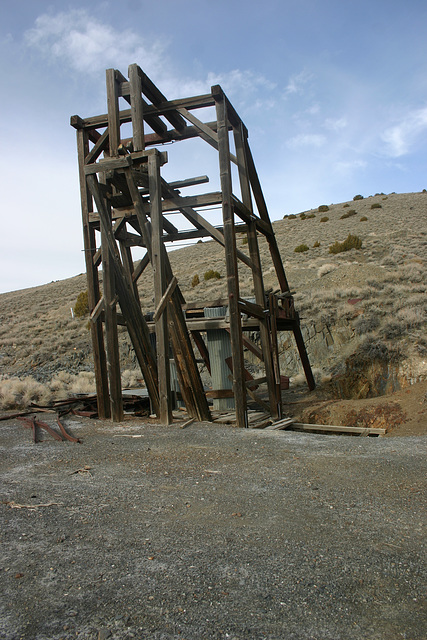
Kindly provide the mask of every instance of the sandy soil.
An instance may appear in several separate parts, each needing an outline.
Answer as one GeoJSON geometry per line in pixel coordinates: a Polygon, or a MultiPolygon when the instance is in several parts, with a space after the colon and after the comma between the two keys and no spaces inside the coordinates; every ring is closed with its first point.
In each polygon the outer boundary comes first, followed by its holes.
{"type": "Polygon", "coordinates": [[[67,426],[83,443],[57,442],[46,434],[42,443],[32,444],[31,433],[15,420],[0,422],[1,478],[4,498],[0,506],[2,542],[0,628],[1,640],[178,639],[351,639],[425,639],[425,500],[426,440],[423,436],[367,438],[237,429],[224,425],[195,423],[182,430],[177,422],[168,428],[128,418],[120,425],[72,417],[67,426]]]}
{"type": "Polygon", "coordinates": [[[427,381],[423,381],[391,394],[368,399],[334,400],[327,396],[324,388],[320,387],[311,393],[306,391],[305,387],[287,391],[283,393],[285,411],[299,422],[321,424],[387,428],[386,437],[427,435],[427,381]]]}

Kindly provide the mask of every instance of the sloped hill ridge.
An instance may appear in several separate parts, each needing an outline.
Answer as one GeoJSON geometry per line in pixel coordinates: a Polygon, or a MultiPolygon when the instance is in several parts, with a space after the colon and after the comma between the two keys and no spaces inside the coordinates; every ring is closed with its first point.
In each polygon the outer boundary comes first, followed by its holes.
{"type": "MultiPolygon", "coordinates": [[[[276,221],[274,227],[290,285],[295,294],[295,303],[300,315],[310,359],[317,379],[330,394],[346,398],[367,398],[391,392],[427,378],[426,300],[427,210],[427,192],[403,194],[382,194],[324,207],[276,221]],[[328,248],[336,242],[343,242],[350,233],[362,240],[362,248],[332,255],[328,248]],[[309,250],[294,252],[295,248],[304,243],[309,250]]],[[[0,295],[0,374],[3,379],[0,396],[6,406],[4,387],[5,380],[12,377],[24,378],[30,376],[40,383],[49,383],[53,392],[65,388],[84,391],[93,388],[91,345],[86,319],[72,318],[71,311],[79,292],[86,288],[85,274],[43,286],[0,295]]],[[[187,301],[204,301],[226,296],[226,278],[204,281],[204,274],[209,268],[225,276],[224,258],[216,243],[209,241],[170,252],[172,267],[187,301]],[[192,288],[193,277],[197,274],[201,283],[192,288]]],[[[283,333],[280,338],[282,373],[290,376],[294,386],[304,380],[292,336],[283,333]]],[[[139,377],[130,343],[123,328],[120,335],[122,364],[127,384],[139,377]]],[[[144,312],[152,311],[154,290],[149,269],[138,282],[144,312]]],[[[260,237],[260,248],[266,287],[278,288],[266,243],[260,237]]],[[[252,286],[249,270],[241,265],[242,296],[252,296],[252,286]]],[[[244,252],[246,247],[244,234],[238,236],[238,246],[244,252]]]]}

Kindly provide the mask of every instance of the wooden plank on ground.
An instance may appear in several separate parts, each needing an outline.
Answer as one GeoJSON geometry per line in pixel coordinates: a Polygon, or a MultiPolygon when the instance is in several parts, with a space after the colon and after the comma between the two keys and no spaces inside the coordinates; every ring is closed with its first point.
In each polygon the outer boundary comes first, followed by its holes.
{"type": "Polygon", "coordinates": [[[266,430],[282,430],[286,429],[291,426],[294,422],[294,418],[286,418],[272,423],[271,425],[266,427],[266,430]]]}
{"type": "Polygon", "coordinates": [[[331,425],[307,424],[294,422],[292,426],[296,429],[307,431],[319,431],[341,433],[352,433],[362,435],[385,435],[388,429],[380,428],[375,428],[355,427],[331,425]]]}

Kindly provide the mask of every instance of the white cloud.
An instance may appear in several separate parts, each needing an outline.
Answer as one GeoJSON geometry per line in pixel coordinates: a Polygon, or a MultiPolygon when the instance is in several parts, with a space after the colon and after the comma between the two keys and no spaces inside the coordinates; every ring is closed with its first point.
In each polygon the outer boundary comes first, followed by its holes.
{"type": "MultiPolygon", "coordinates": [[[[69,69],[87,74],[98,75],[108,67],[118,68],[126,75],[129,63],[138,63],[166,95],[170,99],[209,92],[212,85],[219,84],[229,96],[238,95],[241,103],[252,100],[255,105],[255,99],[260,93],[267,94],[275,89],[276,85],[260,74],[247,70],[236,69],[222,73],[206,72],[205,77],[195,78],[186,78],[178,73],[174,73],[174,66],[165,46],[158,41],[147,41],[132,29],[120,30],[102,22],[83,9],[59,13],[55,15],[43,14],[36,19],[34,27],[26,32],[24,38],[27,46],[39,51],[43,56],[51,61],[65,64],[69,69]]],[[[263,102],[257,104],[261,108],[266,104],[271,108],[271,99],[263,95],[263,102]]]]}
{"type": "Polygon", "coordinates": [[[54,15],[45,14],[36,18],[35,27],[25,32],[25,41],[28,46],[38,49],[44,56],[54,61],[63,62],[76,71],[88,73],[97,73],[101,70],[112,66],[122,68],[126,71],[129,63],[136,61],[144,61],[144,67],[148,73],[155,73],[161,66],[163,55],[163,48],[159,42],[148,43],[143,41],[141,37],[131,30],[119,31],[108,25],[104,24],[92,16],[85,10],[72,10],[54,15]]]}
{"type": "Polygon", "coordinates": [[[400,123],[386,129],[382,135],[382,139],[387,145],[388,154],[395,158],[409,153],[410,149],[417,141],[420,136],[427,131],[427,106],[426,108],[415,110],[407,114],[400,123]]]}
{"type": "Polygon", "coordinates": [[[363,160],[355,160],[353,161],[339,161],[335,162],[334,168],[338,173],[347,174],[345,175],[351,174],[359,169],[363,169],[367,167],[367,162],[363,160]]]}
{"type": "Polygon", "coordinates": [[[348,122],[346,118],[344,117],[340,117],[342,118],[333,119],[335,118],[329,118],[325,120],[324,126],[329,130],[337,132],[340,131],[348,126],[348,122]]]}
{"type": "Polygon", "coordinates": [[[312,74],[307,71],[308,70],[304,70],[298,74],[295,74],[291,76],[285,89],[285,96],[292,94],[298,94],[302,93],[303,88],[312,77],[312,74]]]}
{"type": "Polygon", "coordinates": [[[326,137],[321,134],[299,134],[287,141],[287,146],[294,149],[301,147],[309,147],[307,146],[316,147],[320,147],[324,145],[326,141],[326,137]]]}

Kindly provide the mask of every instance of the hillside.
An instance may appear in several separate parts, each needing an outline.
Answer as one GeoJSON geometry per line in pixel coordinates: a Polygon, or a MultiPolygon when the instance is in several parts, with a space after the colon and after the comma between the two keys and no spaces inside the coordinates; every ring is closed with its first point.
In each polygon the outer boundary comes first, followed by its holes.
{"type": "MultiPolygon", "coordinates": [[[[371,197],[325,206],[277,221],[274,226],[290,286],[295,293],[295,305],[300,314],[310,360],[321,389],[327,397],[350,399],[371,397],[394,392],[427,379],[426,297],[427,213],[427,192],[404,194],[378,194],[371,197]],[[362,242],[362,248],[334,254],[328,248],[336,242],[343,242],[349,234],[358,236],[362,242]],[[304,251],[294,252],[303,243],[309,248],[304,251]]],[[[78,293],[85,289],[85,274],[37,287],[0,295],[0,374],[3,378],[0,390],[0,404],[6,408],[16,401],[68,391],[88,391],[93,389],[91,350],[87,319],[73,319],[70,310],[75,303],[78,293]],[[35,379],[22,386],[9,378],[29,378],[35,379]]],[[[172,267],[187,301],[211,300],[226,294],[226,279],[204,281],[203,275],[210,268],[225,276],[224,256],[213,240],[170,252],[172,267]],[[201,283],[192,288],[192,279],[197,274],[201,283]]],[[[291,390],[303,381],[294,343],[287,333],[280,336],[282,372],[291,377],[291,390]]],[[[139,376],[129,341],[123,328],[120,338],[124,385],[134,384],[139,376]]],[[[148,270],[138,283],[144,312],[152,310],[153,290],[151,275],[148,270]]],[[[266,287],[278,288],[266,244],[261,238],[260,247],[266,287]]],[[[252,292],[249,270],[242,264],[242,296],[250,296],[252,292]]],[[[246,251],[244,234],[238,236],[239,249],[246,251]]]]}

